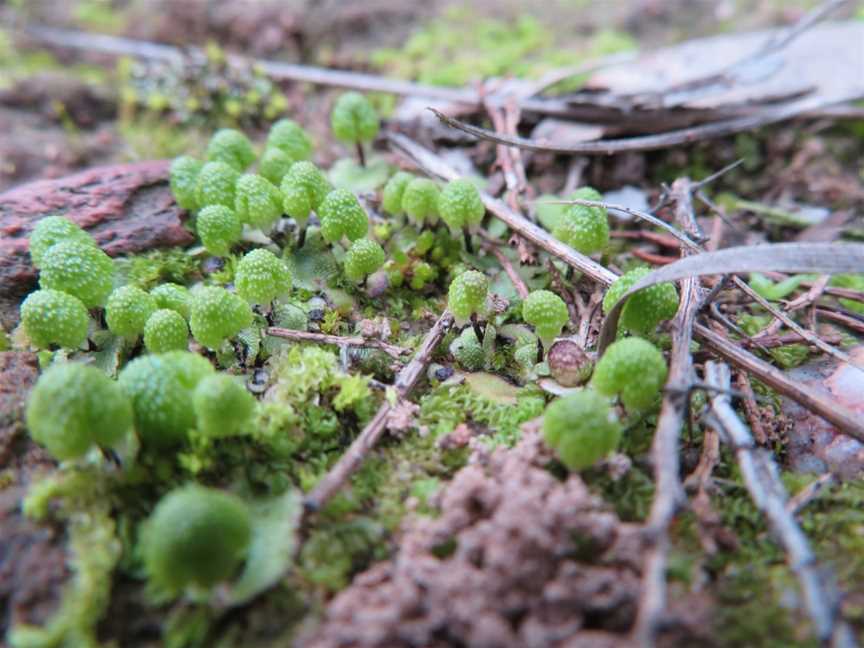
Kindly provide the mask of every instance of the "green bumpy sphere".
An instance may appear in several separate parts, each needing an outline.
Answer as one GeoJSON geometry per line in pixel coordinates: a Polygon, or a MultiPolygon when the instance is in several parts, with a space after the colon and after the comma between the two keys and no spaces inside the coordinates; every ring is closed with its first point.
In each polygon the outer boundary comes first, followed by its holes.
{"type": "Polygon", "coordinates": [[[553,231],[553,236],[583,254],[590,254],[605,249],[609,241],[609,229],[608,218],[604,212],[598,214],[598,208],[574,204],[567,207],[560,222],[553,231]]]}
{"type": "Polygon", "coordinates": [[[211,349],[218,349],[225,340],[232,337],[251,324],[253,317],[249,304],[237,295],[229,292],[222,287],[200,287],[192,293],[190,305],[190,328],[193,336],[201,344],[211,349]]]}
{"type": "Polygon", "coordinates": [[[385,253],[381,246],[375,241],[368,239],[359,239],[354,241],[345,256],[345,273],[347,278],[353,281],[358,281],[381,268],[385,260],[385,253]]]}
{"type": "Polygon", "coordinates": [[[618,395],[621,401],[628,410],[635,411],[647,409],[655,402],[665,382],[667,374],[667,366],[663,355],[654,345],[642,338],[636,337],[629,337],[617,341],[610,345],[596,365],[591,383],[597,391],[606,396],[618,395]]]}
{"type": "Polygon", "coordinates": [[[246,557],[251,539],[251,516],[244,502],[232,494],[196,485],[191,485],[174,490],[162,498],[145,524],[141,536],[143,560],[149,578],[159,586],[175,590],[191,585],[210,587],[231,577],[246,557]]]}
{"type": "Polygon", "coordinates": [[[439,190],[437,186],[433,181],[426,178],[414,178],[404,189],[402,200],[402,208],[410,220],[416,224],[421,225],[427,222],[433,224],[437,221],[439,190]]]}
{"type": "Polygon", "coordinates": [[[75,241],[87,245],[96,246],[95,242],[90,235],[75,223],[66,218],[58,216],[49,216],[38,221],[34,227],[29,239],[29,250],[33,266],[40,269],[42,262],[42,258],[49,248],[58,243],[68,241],[75,241]]]}
{"type": "Polygon", "coordinates": [[[294,161],[309,160],[312,153],[312,143],[306,131],[295,122],[289,119],[281,119],[273,124],[269,132],[266,142],[266,149],[277,149],[281,151],[294,161]]]}
{"type": "Polygon", "coordinates": [[[180,207],[186,210],[193,211],[199,207],[196,194],[197,178],[205,163],[190,156],[181,156],[174,159],[170,168],[170,187],[175,200],[180,207]]]}
{"type": "Polygon", "coordinates": [[[125,286],[112,291],[106,306],[106,320],[109,330],[116,335],[120,336],[135,337],[142,333],[149,318],[157,309],[157,303],[153,296],[141,289],[134,286],[125,286]]]}
{"type": "Polygon", "coordinates": [[[196,180],[195,196],[199,208],[215,205],[222,205],[233,209],[235,205],[235,186],[241,174],[235,168],[224,162],[214,161],[204,165],[200,171],[196,180]]]}
{"type": "Polygon", "coordinates": [[[485,304],[488,290],[488,279],[483,273],[473,270],[469,270],[454,278],[450,285],[448,295],[448,308],[458,321],[467,321],[471,315],[482,310],[485,304]]]}
{"type": "Polygon", "coordinates": [[[165,283],[157,286],[152,289],[150,293],[156,301],[158,308],[174,310],[188,320],[189,316],[189,290],[184,286],[173,283],[165,283]]]}
{"type": "Polygon", "coordinates": [[[261,229],[269,228],[283,214],[283,197],[279,189],[263,176],[254,174],[246,174],[241,176],[236,185],[235,204],[235,211],[240,221],[261,229]]]}
{"type": "Polygon", "coordinates": [[[289,155],[280,149],[276,148],[267,148],[259,161],[258,172],[264,177],[276,186],[280,185],[284,177],[296,161],[289,155]]]}
{"type": "Polygon", "coordinates": [[[555,450],[560,460],[571,470],[579,470],[589,467],[616,449],[619,443],[622,431],[621,426],[605,398],[590,389],[584,389],[554,401],[546,409],[543,424],[543,432],[546,443],[555,450]]]}
{"type": "Polygon", "coordinates": [[[367,142],[373,140],[378,133],[380,124],[378,115],[371,103],[361,94],[354,92],[348,92],[341,95],[336,102],[331,113],[331,126],[335,137],[341,141],[350,143],[359,142],[367,142]]]}
{"type": "Polygon", "coordinates": [[[352,241],[365,237],[368,231],[368,216],[355,195],[346,189],[336,189],[328,193],[317,212],[321,221],[321,235],[326,241],[331,243],[340,240],[343,235],[352,241]]]}
{"type": "MultiPolygon", "coordinates": [[[[603,202],[604,198],[602,194],[592,187],[586,185],[577,189],[570,194],[570,198],[575,199],[588,200],[598,202],[603,202]]],[[[594,213],[597,218],[608,219],[608,212],[605,207],[593,206],[583,206],[594,213]]]]}
{"type": "Polygon", "coordinates": [[[241,383],[227,374],[219,373],[204,378],[196,387],[193,398],[193,404],[198,423],[198,429],[207,436],[213,438],[230,436],[242,433],[253,415],[256,403],[254,398],[241,383]]]}
{"type": "Polygon", "coordinates": [[[291,289],[291,274],[285,263],[268,250],[259,248],[249,252],[238,263],[235,274],[235,285],[237,293],[252,304],[267,304],[277,297],[288,293],[291,289]]]}
{"type": "Polygon", "coordinates": [[[191,405],[193,392],[200,380],[215,371],[208,361],[199,355],[184,351],[173,351],[166,353],[142,356],[128,363],[118,376],[118,384],[131,400],[136,428],[143,444],[165,449],[177,445],[186,440],[188,431],[196,427],[195,413],[191,405]]]}
{"type": "Polygon", "coordinates": [[[547,347],[558,336],[569,319],[569,313],[565,302],[555,293],[545,290],[537,290],[529,294],[522,304],[522,315],[525,322],[533,326],[539,338],[547,347]]]}
{"type": "Polygon", "coordinates": [[[450,352],[463,368],[469,371],[477,371],[483,368],[485,361],[485,355],[481,344],[477,339],[476,335],[472,327],[467,327],[461,333],[451,344],[450,348],[450,352]]]}
{"type": "MultiPolygon", "coordinates": [[[[620,317],[619,324],[634,333],[645,335],[652,333],[660,322],[674,317],[678,309],[679,299],[677,289],[672,282],[664,282],[640,290],[628,298],[620,317]]],[[[608,313],[619,299],[639,280],[651,272],[649,268],[642,267],[631,270],[619,277],[609,288],[604,296],[603,305],[604,313],[608,313]]]]}
{"type": "Polygon", "coordinates": [[[405,172],[398,172],[388,180],[383,189],[382,196],[382,208],[384,212],[394,216],[400,215],[403,211],[402,203],[405,190],[410,182],[416,178],[412,174],[405,172]]]}
{"type": "Polygon", "coordinates": [[[301,224],[305,222],[312,210],[318,210],[326,197],[332,189],[326,178],[315,165],[307,161],[301,161],[294,164],[283,178],[280,187],[283,197],[283,207],[285,212],[301,224]]]}
{"type": "Polygon", "coordinates": [[[479,225],[485,213],[485,208],[477,188],[469,181],[465,179],[458,179],[449,182],[441,192],[438,198],[438,211],[443,221],[453,230],[457,230],[467,227],[473,227],[479,225]]]}
{"type": "Polygon", "coordinates": [[[206,155],[208,162],[220,161],[227,164],[239,172],[243,171],[256,160],[256,156],[250,140],[240,131],[233,129],[221,129],[213,135],[208,145],[206,155]]]}
{"type": "Polygon", "coordinates": [[[188,346],[188,326],[185,319],[178,312],[168,309],[161,309],[154,312],[147,321],[144,328],[144,344],[149,353],[161,353],[178,350],[186,350],[188,346]]]}
{"type": "Polygon", "coordinates": [[[202,244],[213,256],[227,256],[232,245],[241,239],[242,231],[242,224],[236,213],[225,205],[210,205],[200,211],[196,220],[196,228],[202,244]]]}
{"type": "Polygon", "coordinates": [[[75,241],[68,241],[54,245],[47,250],[42,258],[42,267],[40,273],[40,287],[47,289],[60,290],[79,298],[89,308],[102,306],[113,288],[114,268],[113,261],[99,247],[75,241]]]}
{"type": "Polygon", "coordinates": [[[117,384],[97,368],[73,362],[51,366],[40,378],[29,397],[26,414],[27,424],[33,439],[46,447],[57,460],[66,460],[82,456],[94,445],[108,447],[119,441],[132,429],[133,415],[129,398],[117,384]]]}
{"type": "Polygon", "coordinates": [[[20,315],[24,330],[33,345],[38,348],[47,349],[53,344],[70,349],[78,348],[87,338],[89,319],[87,309],[78,298],[63,292],[47,289],[32,292],[20,306],[20,315]]]}

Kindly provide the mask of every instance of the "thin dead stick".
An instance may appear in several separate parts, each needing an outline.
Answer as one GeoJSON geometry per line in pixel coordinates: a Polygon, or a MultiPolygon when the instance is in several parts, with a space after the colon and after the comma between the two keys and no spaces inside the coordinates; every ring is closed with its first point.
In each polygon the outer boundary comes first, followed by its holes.
{"type": "Polygon", "coordinates": [[[433,108],[429,108],[445,125],[473,136],[478,139],[529,150],[562,154],[611,155],[627,152],[658,150],[752,130],[796,117],[812,111],[861,98],[859,91],[827,98],[817,96],[792,101],[776,106],[769,107],[751,115],[666,132],[661,134],[638,136],[627,138],[582,142],[570,145],[559,145],[517,136],[503,136],[496,133],[452,118],[433,108]]]}
{"type": "Polygon", "coordinates": [[[820,308],[815,310],[816,316],[835,322],[859,333],[864,333],[864,322],[849,315],[824,308],[820,308]]]}
{"type": "Polygon", "coordinates": [[[529,293],[527,286],[524,281],[518,274],[510,261],[495,243],[490,241],[490,237],[485,234],[483,248],[492,253],[498,261],[513,284],[518,295],[523,299],[527,297],[529,293]]]}
{"type": "Polygon", "coordinates": [[[788,512],[793,515],[797,515],[800,511],[819,496],[824,491],[838,481],[834,473],[828,472],[822,475],[799,491],[799,492],[788,500],[786,508],[788,512]]]}
{"type": "Polygon", "coordinates": [[[288,340],[315,342],[325,344],[330,344],[342,347],[347,346],[378,348],[394,358],[398,359],[403,355],[410,353],[409,349],[390,344],[378,339],[359,337],[348,337],[273,327],[265,329],[266,334],[288,340]]]}
{"type": "Polygon", "coordinates": [[[730,389],[730,372],[727,365],[710,361],[705,366],[705,381],[718,389],[711,395],[711,415],[709,422],[734,451],[746,486],[755,505],[762,511],[774,533],[786,552],[789,566],[797,577],[816,636],[821,642],[839,646],[855,645],[850,630],[840,616],[840,593],[822,576],[805,535],[786,506],[787,497],[774,459],[769,451],[755,447],[750,431],[738,417],[725,390],[730,389]]]}
{"type": "Polygon", "coordinates": [[[739,371],[737,377],[736,385],[743,396],[744,409],[758,445],[763,446],[767,444],[767,435],[763,426],[750,379],[745,371],[739,371]]]}
{"type": "Polygon", "coordinates": [[[385,400],[376,414],[337,462],[318,483],[304,501],[306,511],[313,512],[319,510],[342,486],[361,465],[369,453],[385,432],[390,413],[398,402],[408,396],[420,378],[429,362],[434,351],[455,321],[449,311],[444,311],[426,335],[413,358],[398,374],[395,382],[396,400],[394,404],[385,400]]]}
{"type": "Polygon", "coordinates": [[[579,321],[579,311],[573,297],[564,284],[564,281],[560,273],[554,264],[551,258],[547,258],[546,266],[550,275],[550,283],[553,291],[561,297],[567,306],[570,322],[573,323],[579,321]]]}
{"type": "MultiPolygon", "coordinates": [[[[842,431],[864,442],[864,424],[856,414],[797,382],[790,379],[781,371],[751,354],[705,326],[697,323],[694,328],[695,336],[723,358],[737,367],[749,372],[762,382],[837,426],[842,431]]],[[[544,230],[508,208],[505,204],[481,192],[481,196],[487,209],[509,226],[512,230],[602,285],[608,286],[618,277],[615,273],[557,240],[544,230]]],[[[439,156],[401,134],[388,133],[387,138],[393,147],[429,174],[447,180],[457,179],[460,175],[439,156]]]]}
{"type": "Polygon", "coordinates": [[[711,476],[720,459],[719,446],[719,437],[714,429],[709,428],[705,430],[703,437],[703,447],[699,462],[694,470],[684,481],[685,489],[691,489],[695,488],[699,491],[707,491],[710,487],[712,480],[711,476]]]}

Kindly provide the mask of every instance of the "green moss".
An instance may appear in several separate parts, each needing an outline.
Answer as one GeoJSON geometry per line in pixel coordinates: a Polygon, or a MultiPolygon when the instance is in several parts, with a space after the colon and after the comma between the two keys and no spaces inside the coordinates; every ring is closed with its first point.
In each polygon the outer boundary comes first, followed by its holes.
{"type": "Polygon", "coordinates": [[[169,248],[162,250],[154,250],[143,254],[120,258],[115,261],[119,274],[129,283],[143,289],[148,290],[161,283],[169,282],[184,285],[200,275],[198,260],[182,248],[169,248]]]}

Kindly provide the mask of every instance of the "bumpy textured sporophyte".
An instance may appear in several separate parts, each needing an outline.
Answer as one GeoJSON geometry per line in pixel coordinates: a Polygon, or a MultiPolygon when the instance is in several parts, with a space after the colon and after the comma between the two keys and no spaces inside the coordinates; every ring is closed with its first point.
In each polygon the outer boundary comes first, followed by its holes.
{"type": "Polygon", "coordinates": [[[317,211],[321,222],[321,234],[325,241],[332,243],[338,241],[344,236],[352,241],[365,237],[368,231],[368,216],[356,196],[351,192],[345,189],[335,189],[326,196],[317,211]]]}
{"type": "Polygon", "coordinates": [[[202,244],[210,253],[216,256],[227,256],[232,245],[241,239],[242,231],[242,224],[236,213],[231,209],[223,205],[211,205],[201,210],[196,219],[196,228],[202,244]]]}
{"type": "Polygon", "coordinates": [[[230,578],[246,558],[251,538],[251,515],[242,500],[229,493],[196,485],[190,485],[175,490],[164,496],[144,525],[141,537],[143,558],[146,571],[151,581],[161,587],[176,591],[190,585],[210,587],[230,578]]]}
{"type": "Polygon", "coordinates": [[[394,216],[397,216],[403,213],[403,197],[408,184],[416,178],[412,174],[400,171],[395,174],[388,180],[383,189],[382,194],[382,208],[384,212],[394,216]]]}
{"type": "Polygon", "coordinates": [[[467,327],[461,333],[451,344],[450,348],[450,352],[463,368],[469,371],[477,371],[483,368],[485,361],[485,354],[481,342],[477,340],[476,333],[472,327],[467,327]]]}
{"type": "MultiPolygon", "coordinates": [[[[609,243],[609,228],[607,211],[603,208],[574,204],[568,206],[564,211],[563,215],[552,233],[558,239],[584,254],[589,254],[603,250],[609,243]]],[[[603,196],[590,187],[584,187],[571,194],[576,198],[601,201],[603,196]]]]}
{"type": "Polygon", "coordinates": [[[46,349],[54,345],[70,349],[78,348],[87,338],[89,318],[86,307],[77,297],[56,290],[42,289],[31,293],[20,306],[20,314],[23,327],[30,341],[35,347],[46,349]]]}
{"type": "Polygon", "coordinates": [[[90,235],[75,223],[66,218],[58,216],[49,216],[38,221],[34,227],[29,239],[29,250],[33,266],[40,269],[42,262],[42,258],[49,248],[58,243],[69,241],[75,241],[87,245],[96,246],[95,242],[90,235]]]}
{"type": "Polygon", "coordinates": [[[181,156],[174,159],[170,168],[170,187],[177,204],[182,208],[193,212],[199,207],[196,194],[197,178],[204,165],[202,161],[190,156],[181,156]]]}
{"type": "Polygon", "coordinates": [[[439,190],[437,185],[432,180],[425,178],[415,178],[407,184],[403,192],[402,203],[402,208],[410,220],[417,225],[434,224],[438,217],[438,204],[439,190]]]}
{"type": "Polygon", "coordinates": [[[262,155],[258,165],[258,172],[264,177],[276,186],[280,185],[284,177],[296,161],[296,160],[282,150],[277,148],[270,147],[266,149],[262,155]]]}
{"type": "Polygon", "coordinates": [[[569,315],[566,304],[559,296],[549,290],[539,290],[531,292],[522,303],[522,313],[524,321],[533,326],[537,334],[544,346],[548,347],[560,333],[569,319],[569,315]]]}
{"type": "Polygon", "coordinates": [[[26,413],[27,426],[33,439],[47,448],[54,457],[60,460],[74,459],[83,455],[94,446],[109,447],[115,444],[132,430],[133,417],[130,400],[116,382],[107,377],[105,373],[94,367],[73,362],[52,365],[39,379],[29,398],[26,413]]]}
{"type": "Polygon", "coordinates": [[[285,262],[266,249],[258,248],[247,253],[238,263],[235,274],[235,285],[237,294],[251,303],[256,304],[268,304],[277,297],[288,293],[291,289],[291,274],[285,262]]]}
{"type": "Polygon", "coordinates": [[[191,406],[194,391],[201,379],[215,372],[207,360],[199,355],[184,351],[172,352],[142,356],[134,359],[125,366],[118,378],[118,384],[131,400],[136,430],[144,444],[160,448],[166,448],[177,445],[186,440],[189,431],[197,426],[195,411],[191,406]]]}
{"type": "Polygon", "coordinates": [[[206,377],[198,383],[193,396],[193,405],[197,419],[198,430],[208,437],[212,438],[235,435],[241,433],[249,422],[255,409],[256,401],[243,385],[233,377],[223,373],[218,373],[206,377]]]}
{"type": "MultiPolygon", "coordinates": [[[[672,282],[664,282],[640,290],[629,297],[620,315],[619,325],[634,333],[645,335],[652,333],[660,322],[674,317],[678,309],[679,299],[677,289],[672,282]]],[[[604,296],[603,305],[604,313],[608,313],[622,296],[640,279],[650,273],[650,269],[642,267],[631,270],[619,277],[609,288],[604,296]]]]}
{"type": "Polygon", "coordinates": [[[438,211],[442,220],[454,231],[479,226],[485,213],[485,208],[476,186],[466,179],[458,179],[449,182],[441,192],[438,198],[438,211]]]}
{"type": "Polygon", "coordinates": [[[189,316],[189,290],[184,286],[173,283],[164,283],[153,288],[150,293],[156,301],[158,308],[174,310],[188,320],[189,316]]]}
{"type": "Polygon", "coordinates": [[[195,198],[198,208],[214,205],[222,205],[233,209],[235,205],[235,189],[240,173],[233,167],[223,161],[213,161],[206,164],[202,167],[196,179],[195,198]]]}
{"type": "Polygon", "coordinates": [[[577,470],[587,468],[616,449],[621,437],[621,426],[607,400],[601,395],[590,389],[584,389],[553,401],[546,409],[543,424],[543,433],[546,443],[555,450],[558,457],[570,470],[577,470]]]}
{"type": "Polygon", "coordinates": [[[469,269],[452,280],[448,293],[448,308],[458,322],[464,323],[473,315],[484,311],[488,290],[488,279],[483,273],[469,269]]]}
{"type": "Polygon", "coordinates": [[[108,299],[105,310],[106,321],[110,331],[116,335],[134,338],[143,333],[145,325],[150,317],[158,308],[154,297],[140,288],[133,286],[124,286],[113,291],[108,299]]]}
{"type": "Polygon", "coordinates": [[[267,229],[275,223],[283,212],[283,197],[281,191],[267,179],[260,175],[254,174],[245,174],[238,179],[235,191],[235,211],[240,221],[256,228],[267,229]]]}
{"type": "Polygon", "coordinates": [[[380,124],[378,114],[367,98],[357,92],[348,92],[341,95],[334,105],[331,115],[331,126],[335,137],[343,142],[352,143],[370,142],[378,133],[380,124]]]}
{"type": "Polygon", "coordinates": [[[360,281],[381,268],[385,260],[385,253],[381,246],[374,240],[362,238],[353,242],[351,246],[346,253],[344,263],[345,276],[352,281],[360,281]]]}
{"type": "Polygon", "coordinates": [[[275,122],[271,127],[266,142],[266,150],[280,150],[293,161],[309,160],[312,153],[312,142],[304,129],[294,121],[286,118],[275,122]]]}
{"type": "Polygon", "coordinates": [[[198,288],[191,294],[190,307],[190,329],[195,339],[201,344],[211,349],[218,349],[226,339],[233,337],[243,329],[251,325],[253,317],[249,304],[239,296],[219,287],[208,286],[198,288]]]}
{"type": "Polygon", "coordinates": [[[113,261],[100,249],[94,245],[75,241],[69,241],[54,244],[42,255],[42,266],[40,270],[40,287],[66,292],[78,298],[90,309],[104,304],[113,287],[114,269],[113,261]]]}
{"type": "Polygon", "coordinates": [[[667,374],[667,365],[661,352],[652,344],[643,338],[629,337],[617,341],[610,345],[598,362],[594,370],[591,385],[601,394],[611,397],[617,395],[625,407],[631,411],[645,410],[655,403],[665,382],[667,374]]]}
{"type": "Polygon", "coordinates": [[[313,163],[306,161],[301,161],[294,164],[283,178],[280,187],[283,197],[283,206],[285,213],[292,217],[302,226],[308,218],[311,211],[318,210],[325,198],[332,189],[330,184],[320,170],[313,163]]]}
{"type": "Polygon", "coordinates": [[[186,350],[188,345],[188,337],[189,331],[186,321],[180,313],[169,309],[159,309],[149,317],[144,327],[144,344],[149,353],[162,353],[177,350],[186,350]]]}
{"type": "Polygon", "coordinates": [[[228,164],[239,172],[243,171],[255,161],[256,157],[252,144],[246,135],[236,129],[221,129],[212,136],[207,148],[206,155],[208,162],[219,161],[228,164]]]}

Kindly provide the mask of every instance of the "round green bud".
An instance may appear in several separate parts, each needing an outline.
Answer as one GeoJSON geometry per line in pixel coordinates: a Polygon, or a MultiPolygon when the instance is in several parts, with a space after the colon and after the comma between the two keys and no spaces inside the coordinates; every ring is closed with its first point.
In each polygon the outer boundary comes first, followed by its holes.
{"type": "Polygon", "coordinates": [[[346,277],[352,281],[359,281],[381,268],[385,260],[385,253],[381,246],[374,240],[362,238],[353,242],[345,255],[344,266],[346,277]]]}
{"type": "Polygon", "coordinates": [[[457,230],[468,227],[474,227],[480,224],[485,213],[485,207],[476,186],[466,179],[459,179],[448,182],[438,197],[438,211],[441,217],[451,230],[457,230]]]}
{"type": "Polygon", "coordinates": [[[43,288],[32,293],[21,303],[20,314],[23,327],[31,343],[38,348],[49,348],[52,344],[71,349],[79,347],[87,338],[89,319],[87,309],[78,298],[63,292],[43,288]]]}
{"type": "Polygon", "coordinates": [[[405,172],[398,172],[390,178],[383,188],[382,199],[382,208],[384,212],[394,216],[400,215],[403,211],[402,203],[405,190],[410,182],[415,178],[412,174],[405,172]]]}
{"type": "Polygon", "coordinates": [[[157,309],[156,299],[149,294],[136,286],[124,286],[113,291],[108,299],[105,311],[107,325],[111,332],[119,336],[136,337],[143,332],[146,322],[157,309]]]}
{"type": "Polygon", "coordinates": [[[237,295],[229,292],[223,288],[210,286],[197,289],[192,293],[190,303],[190,328],[193,336],[201,344],[211,349],[218,349],[225,340],[232,337],[251,324],[253,318],[251,309],[248,303],[237,295]]]}
{"type": "Polygon", "coordinates": [[[196,228],[202,244],[213,256],[227,256],[232,245],[241,239],[242,231],[242,224],[236,213],[231,209],[223,205],[211,205],[201,210],[196,219],[196,228]]]}
{"type": "Polygon", "coordinates": [[[240,131],[228,128],[219,130],[215,133],[208,144],[206,155],[208,162],[218,161],[227,164],[240,173],[255,161],[256,156],[250,140],[240,131]]]}
{"type": "Polygon", "coordinates": [[[647,409],[655,402],[665,382],[667,374],[667,366],[663,355],[654,345],[642,338],[636,337],[629,337],[617,341],[610,345],[596,365],[591,383],[597,391],[606,396],[618,395],[621,401],[628,410],[635,411],[647,409]]]}
{"type": "Polygon", "coordinates": [[[621,426],[605,398],[590,389],[584,389],[554,401],[546,409],[543,424],[543,432],[546,443],[555,450],[560,460],[571,470],[580,470],[590,466],[616,449],[621,437],[621,426]]]}
{"type": "Polygon", "coordinates": [[[177,350],[186,350],[188,346],[188,326],[183,316],[174,310],[166,309],[161,309],[154,312],[147,321],[144,328],[144,344],[149,353],[162,353],[177,350]]]}
{"type": "Polygon", "coordinates": [[[196,427],[196,418],[191,404],[193,392],[199,381],[214,371],[209,362],[199,355],[185,351],[172,351],[167,353],[148,355],[135,358],[124,367],[118,378],[118,384],[131,400],[136,428],[143,443],[161,448],[167,448],[181,443],[186,440],[188,431],[196,427]]]}
{"type": "Polygon", "coordinates": [[[200,381],[195,390],[193,397],[193,405],[198,423],[198,429],[207,436],[213,438],[231,436],[241,433],[252,417],[256,402],[253,396],[234,378],[222,372],[207,377],[200,381]]]}
{"type": "Polygon", "coordinates": [[[307,161],[301,161],[295,163],[283,178],[280,187],[283,197],[283,207],[285,212],[301,224],[305,222],[312,210],[317,211],[332,188],[326,178],[315,165],[307,161]]]}
{"type": "Polygon", "coordinates": [[[472,327],[467,327],[461,333],[451,344],[450,348],[450,352],[463,368],[469,371],[477,371],[483,368],[485,361],[485,355],[481,344],[477,339],[476,335],[472,327]]]}
{"type": "Polygon", "coordinates": [[[29,251],[34,267],[40,268],[42,264],[42,259],[46,251],[55,244],[67,241],[75,241],[87,245],[96,246],[95,242],[90,235],[75,223],[66,218],[58,216],[49,216],[38,221],[32,230],[29,240],[29,251]]]}
{"type": "Polygon", "coordinates": [[[457,320],[463,322],[469,319],[471,315],[483,310],[488,292],[488,279],[483,273],[469,269],[453,279],[450,285],[448,295],[448,308],[457,320]]]}
{"type": "Polygon", "coordinates": [[[547,290],[538,290],[530,293],[522,303],[522,315],[525,322],[533,326],[540,340],[548,347],[556,337],[560,335],[564,325],[569,321],[569,313],[565,302],[556,294],[547,290]]]}
{"type": "Polygon", "coordinates": [[[308,160],[312,153],[312,143],[306,131],[295,122],[289,119],[281,119],[272,125],[266,141],[266,148],[280,150],[294,161],[308,160]]]}
{"type": "Polygon", "coordinates": [[[183,209],[191,211],[198,208],[196,190],[197,178],[205,163],[190,156],[181,156],[173,160],[170,169],[170,188],[177,204],[183,209]]]}
{"type": "Polygon", "coordinates": [[[78,297],[86,307],[91,308],[103,305],[113,287],[114,269],[113,261],[99,248],[93,245],[74,241],[68,241],[53,245],[43,254],[40,275],[40,287],[48,289],[59,290],[78,297]]]}
{"type": "Polygon", "coordinates": [[[235,186],[240,174],[235,168],[224,162],[214,161],[204,165],[200,171],[196,180],[195,196],[198,207],[202,208],[211,205],[222,205],[233,209],[235,205],[235,186]]]}
{"type": "Polygon", "coordinates": [[[343,94],[337,99],[331,114],[331,126],[335,137],[341,141],[350,143],[361,142],[367,142],[373,140],[379,131],[379,116],[367,98],[357,92],[348,92],[343,94]]]}
{"type": "Polygon", "coordinates": [[[83,455],[94,445],[111,446],[132,429],[132,408],[128,397],[117,384],[97,368],[72,362],[51,366],[39,379],[29,398],[26,413],[26,421],[33,439],[46,447],[53,456],[60,460],[72,459],[83,455]]]}
{"type": "Polygon", "coordinates": [[[438,216],[438,203],[439,191],[437,186],[433,181],[426,178],[415,178],[407,184],[403,193],[402,208],[410,220],[420,226],[427,221],[434,224],[438,216]]]}
{"type": "MultiPolygon", "coordinates": [[[[592,187],[586,185],[577,189],[570,194],[570,198],[575,199],[588,200],[598,202],[603,202],[604,198],[602,194],[592,187]]],[[[605,207],[595,206],[584,206],[593,213],[598,220],[601,218],[608,221],[608,212],[605,207]]]]}
{"type": "Polygon", "coordinates": [[[236,185],[235,202],[235,211],[240,221],[261,229],[270,227],[283,214],[283,198],[280,190],[264,177],[254,174],[245,174],[239,178],[236,185]]]}
{"type": "Polygon", "coordinates": [[[258,169],[259,173],[268,180],[275,185],[280,185],[284,177],[295,162],[293,158],[282,150],[277,148],[267,148],[259,161],[258,169]]]}
{"type": "Polygon", "coordinates": [[[150,293],[156,301],[157,307],[161,309],[169,309],[175,311],[188,320],[189,316],[189,290],[184,286],[173,283],[164,283],[153,288],[150,293]]]}
{"type": "Polygon", "coordinates": [[[291,274],[285,263],[271,252],[262,248],[249,251],[238,263],[235,274],[236,293],[251,303],[258,304],[267,304],[277,297],[288,293],[291,289],[291,274]]]}
{"type": "MultiPolygon", "coordinates": [[[[679,301],[677,289],[672,282],[664,282],[640,290],[629,297],[621,313],[619,324],[634,333],[646,335],[652,333],[661,321],[674,317],[677,311],[679,301]]],[[[649,268],[641,267],[629,271],[618,278],[609,288],[604,296],[603,303],[604,313],[608,313],[622,296],[639,280],[651,272],[649,268]]]]}
{"type": "Polygon", "coordinates": [[[559,240],[584,254],[589,254],[603,250],[609,243],[609,231],[608,218],[605,212],[599,213],[597,208],[574,204],[567,207],[561,220],[554,230],[553,235],[559,240]]]}
{"type": "Polygon", "coordinates": [[[336,189],[328,193],[318,210],[318,214],[321,221],[321,234],[326,241],[331,243],[339,240],[344,236],[353,241],[365,237],[368,231],[368,216],[355,195],[346,189],[336,189]]]}
{"type": "Polygon", "coordinates": [[[144,566],[151,581],[164,588],[178,590],[190,585],[210,587],[231,577],[246,557],[251,539],[251,515],[244,502],[232,494],[196,485],[191,485],[174,490],[162,498],[143,527],[141,539],[144,566]]]}

